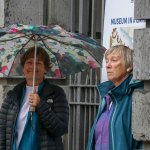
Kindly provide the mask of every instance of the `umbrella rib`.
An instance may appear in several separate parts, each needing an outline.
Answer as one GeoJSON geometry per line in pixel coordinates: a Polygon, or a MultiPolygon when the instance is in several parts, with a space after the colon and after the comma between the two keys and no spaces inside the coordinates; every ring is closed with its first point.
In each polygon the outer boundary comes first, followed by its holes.
{"type": "MultiPolygon", "coordinates": [[[[4,42],[8,43],[14,40],[14,43],[19,45],[14,53],[15,57],[19,54],[21,55],[20,50],[21,52],[29,46],[27,45],[31,46],[35,41],[39,42],[39,46],[44,46],[47,51],[49,51],[50,55],[54,55],[52,56],[55,57],[55,62],[54,60],[55,65],[59,67],[59,71],[61,77],[67,73],[63,72],[63,65],[60,59],[59,60],[59,56],[62,56],[62,58],[65,58],[65,56],[68,58],[72,57],[72,55],[82,62],[82,61],[79,56],[82,56],[87,60],[86,63],[88,66],[88,68],[93,68],[90,61],[94,61],[92,63],[96,64],[96,67],[102,66],[102,61],[101,59],[103,55],[103,51],[101,50],[101,46],[93,44],[93,42],[88,39],[84,38],[84,36],[80,38],[80,35],[73,34],[69,34],[71,33],[65,31],[65,34],[63,34],[63,30],[56,29],[50,28],[49,27],[47,31],[47,28],[39,27],[34,28],[34,26],[32,26],[32,28],[24,26],[18,26],[14,26],[16,30],[12,30],[10,33],[11,30],[3,30],[6,32],[1,36],[4,38],[1,38],[0,43],[4,42]],[[70,55],[66,53],[66,55],[61,55],[61,51],[67,52],[70,53],[74,53],[70,56],[67,55],[70,55]],[[57,45],[54,48],[52,44],[57,45]],[[63,47],[64,49],[60,48],[63,47]],[[3,39],[6,38],[5,40],[3,39]],[[31,41],[31,45],[30,44],[31,41]]],[[[14,64],[16,59],[14,57],[11,61],[13,66],[14,64]]],[[[82,68],[77,66],[79,68],[74,70],[81,70],[85,68],[87,68],[83,66],[82,68]]],[[[8,73],[9,76],[11,73],[11,68],[8,73]]],[[[71,63],[68,64],[71,65],[71,63]]],[[[38,42],[37,45],[38,47],[38,42]]],[[[75,61],[70,61],[73,62],[75,61]]]]}
{"type": "MultiPolygon", "coordinates": [[[[96,57],[95,58],[92,52],[91,53],[89,49],[88,51],[85,47],[86,52],[87,52],[95,59],[98,64],[99,64],[99,62],[96,57]]],[[[80,47],[78,44],[77,47],[80,47]]],[[[81,48],[82,48],[82,47],[81,46],[81,48]]],[[[101,63],[102,63],[102,62],[101,61],[101,63]]],[[[101,64],[100,65],[101,67],[101,64]]]]}
{"type": "Polygon", "coordinates": [[[22,50],[30,41],[34,39],[35,36],[33,34],[30,38],[29,40],[28,38],[28,40],[23,46],[21,49],[22,50]]]}
{"type": "Polygon", "coordinates": [[[45,43],[39,34],[38,36],[40,40],[38,41],[42,41],[42,42],[46,48],[51,51],[51,53],[55,55],[53,51],[50,50],[52,49],[49,49],[49,48],[45,43]]]}
{"type": "MultiPolygon", "coordinates": [[[[38,36],[40,40],[44,43],[43,39],[39,36],[42,36],[48,38],[46,39],[51,38],[53,40],[54,40],[65,45],[71,45],[69,42],[69,44],[65,42],[57,40],[57,39],[47,36],[39,34],[34,34],[38,36]]],[[[16,39],[22,38],[23,37],[27,37],[25,38],[29,39],[29,42],[31,38],[34,39],[34,38],[32,37],[36,37],[32,34],[29,34],[33,36],[29,37],[31,36],[25,34],[25,36],[18,37],[6,40],[1,40],[0,42],[10,41],[16,39]]],[[[82,48],[82,47],[78,45],[72,44],[72,46],[77,46],[78,48],[82,48]]],[[[92,57],[94,55],[85,49],[92,57]]],[[[98,62],[97,59],[96,61],[98,62]]],[[[34,41],[36,40],[32,40],[34,41]]]]}
{"type": "MultiPolygon", "coordinates": [[[[47,49],[56,57],[54,52],[48,47],[40,36],[39,34],[38,36],[39,38],[47,49]]],[[[59,67],[61,76],[62,77],[61,67],[59,67]]],[[[58,64],[58,66],[60,66],[58,60],[56,58],[56,60],[58,64]]]]}
{"type": "MultiPolygon", "coordinates": [[[[42,36],[47,38],[48,39],[49,38],[58,42],[62,44],[67,45],[75,46],[79,48],[83,48],[83,46],[78,44],[72,44],[61,41],[51,37],[51,36],[42,35],[42,36]]],[[[87,50],[84,46],[84,50],[91,55],[94,60],[96,60],[97,63],[100,64],[101,67],[102,65],[101,66],[102,62],[101,61],[101,65],[99,62],[95,56],[93,55],[94,54],[89,51],[91,50],[87,50]]],[[[40,39],[43,43],[46,43],[43,41],[40,35],[38,35],[40,39]]],[[[45,45],[47,44],[44,44],[44,46],[45,45]]],[[[51,52],[53,53],[52,50],[51,52]]]]}
{"type": "MultiPolygon", "coordinates": [[[[30,41],[34,38],[34,34],[31,38],[30,36],[30,39],[24,44],[20,50],[21,51],[30,41]]],[[[12,63],[13,66],[15,60],[15,58],[12,63]]],[[[8,77],[10,75],[10,71],[9,70],[8,77]]],[[[17,57],[17,55],[19,52],[19,50],[16,55],[17,57]]]]}
{"type": "Polygon", "coordinates": [[[23,36],[17,37],[9,39],[1,40],[0,41],[0,42],[11,41],[12,40],[21,38],[26,37],[28,39],[29,39],[34,36],[32,35],[34,34],[27,35],[26,34],[23,36]],[[29,36],[31,35],[31,37],[29,36]],[[28,38],[27,37],[28,35],[28,38]]]}
{"type": "MultiPolygon", "coordinates": [[[[49,38],[56,41],[65,45],[69,45],[78,47],[79,48],[83,48],[83,47],[78,44],[72,44],[61,41],[58,40],[49,36],[43,35],[41,36],[47,37],[47,40],[49,38]]],[[[99,65],[99,62],[95,56],[94,58],[94,55],[88,50],[87,50],[84,46],[84,50],[91,55],[94,60],[96,60],[96,61],[99,65]]],[[[39,34],[40,39],[42,40],[40,41],[43,41],[43,44],[44,42],[41,37],[40,36],[39,34]]],[[[45,44],[44,43],[44,45],[45,45],[45,44]]],[[[102,62],[101,61],[101,63],[102,63],[102,62]]],[[[100,65],[101,67],[101,64],[100,65]]]]}
{"type": "MultiPolygon", "coordinates": [[[[52,36],[48,36],[39,34],[37,35],[41,36],[46,37],[47,40],[49,38],[56,41],[65,45],[72,45],[65,42],[61,41],[60,41],[56,39],[51,37],[52,36]]],[[[41,38],[42,37],[40,37],[40,38],[41,38]]]]}
{"type": "MultiPolygon", "coordinates": [[[[44,40],[49,38],[56,41],[65,45],[70,45],[75,46],[79,48],[83,48],[82,45],[76,44],[70,44],[69,42],[69,44],[65,42],[58,40],[49,36],[44,35],[40,34],[34,34],[38,36],[41,41],[43,41],[44,44],[43,38],[42,40],[41,36],[45,37],[45,39],[44,40]]],[[[85,48],[84,49],[85,51],[90,54],[93,58],[93,60],[94,58],[99,65],[99,62],[96,57],[94,57],[93,53],[92,53],[88,50],[85,48]]],[[[27,35],[25,37],[29,35],[24,34],[27,35]]],[[[31,33],[31,35],[32,35],[32,34],[31,33]]],[[[37,40],[38,40],[38,39],[37,38],[37,40]]],[[[53,52],[52,51],[52,53],[53,53],[53,52]]],[[[102,62],[101,61],[101,63],[102,63],[102,62]]],[[[100,65],[101,65],[101,64],[100,63],[100,65]]]]}

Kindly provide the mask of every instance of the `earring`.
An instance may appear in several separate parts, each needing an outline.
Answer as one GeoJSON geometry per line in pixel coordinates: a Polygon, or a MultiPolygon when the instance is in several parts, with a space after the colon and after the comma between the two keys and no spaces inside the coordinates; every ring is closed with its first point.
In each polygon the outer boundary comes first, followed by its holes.
{"type": "Polygon", "coordinates": [[[131,68],[127,68],[127,70],[125,71],[130,72],[131,70],[131,68]]]}

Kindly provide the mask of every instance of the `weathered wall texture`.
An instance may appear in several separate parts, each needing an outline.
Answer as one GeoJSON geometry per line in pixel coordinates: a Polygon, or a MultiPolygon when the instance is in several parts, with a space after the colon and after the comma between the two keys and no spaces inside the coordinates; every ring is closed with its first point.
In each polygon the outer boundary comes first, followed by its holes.
{"type": "Polygon", "coordinates": [[[133,72],[134,76],[134,78],[139,79],[146,80],[150,80],[150,28],[145,28],[147,29],[139,29],[134,31],[134,51],[135,51],[134,55],[134,59],[133,63],[134,67],[132,68],[134,68],[133,72]]]}
{"type": "Polygon", "coordinates": [[[0,0],[0,27],[3,27],[4,25],[4,0],[0,0]]]}
{"type": "Polygon", "coordinates": [[[146,19],[146,29],[136,29],[134,33],[134,69],[133,74],[135,79],[139,79],[144,80],[144,89],[135,91],[133,95],[133,112],[132,129],[134,138],[140,140],[144,141],[143,149],[147,150],[150,149],[150,27],[149,21],[150,17],[150,1],[148,0],[135,0],[135,9],[134,7],[135,15],[135,19],[146,19]]]}
{"type": "Polygon", "coordinates": [[[149,19],[150,17],[150,1],[148,0],[134,0],[135,4],[134,9],[135,7],[134,12],[134,18],[137,19],[149,19]]]}
{"type": "Polygon", "coordinates": [[[5,0],[4,6],[5,8],[5,20],[4,18],[5,25],[7,25],[15,23],[29,24],[34,25],[38,25],[43,24],[43,0],[5,0]]]}
{"type": "Polygon", "coordinates": [[[145,90],[138,90],[134,92],[133,97],[134,97],[133,104],[133,112],[134,112],[132,117],[133,119],[132,125],[133,129],[133,131],[132,129],[135,138],[139,140],[145,140],[143,141],[150,140],[150,92],[145,90]],[[138,110],[138,114],[137,112],[138,110]]]}
{"type": "Polygon", "coordinates": [[[52,0],[49,0],[48,7],[49,7],[48,12],[48,24],[58,24],[62,26],[67,30],[71,29],[70,28],[70,18],[71,6],[70,8],[71,4],[71,1],[69,0],[54,0],[56,1],[52,0]]]}

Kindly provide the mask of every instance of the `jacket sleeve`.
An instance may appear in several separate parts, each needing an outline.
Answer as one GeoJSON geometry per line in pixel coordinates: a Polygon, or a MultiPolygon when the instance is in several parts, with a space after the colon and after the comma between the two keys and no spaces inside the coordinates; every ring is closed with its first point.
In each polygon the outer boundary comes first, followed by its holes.
{"type": "Polygon", "coordinates": [[[37,108],[38,117],[41,125],[48,131],[51,136],[60,136],[64,134],[68,129],[69,111],[68,103],[66,97],[66,96],[63,89],[57,86],[53,88],[53,92],[52,96],[46,98],[46,100],[41,100],[40,104],[37,108]]]}
{"type": "Polygon", "coordinates": [[[132,149],[136,149],[134,150],[138,149],[136,150],[142,150],[143,143],[141,142],[143,141],[138,141],[134,139],[133,138],[132,145],[132,149]]]}
{"type": "Polygon", "coordinates": [[[7,99],[5,99],[2,104],[0,111],[0,149],[6,149],[6,125],[7,113],[9,104],[8,103],[7,99]]]}

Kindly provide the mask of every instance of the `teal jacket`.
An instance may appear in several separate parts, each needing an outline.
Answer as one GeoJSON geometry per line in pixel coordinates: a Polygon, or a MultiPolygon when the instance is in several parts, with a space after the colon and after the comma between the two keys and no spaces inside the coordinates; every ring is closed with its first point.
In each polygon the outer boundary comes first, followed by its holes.
{"type": "Polygon", "coordinates": [[[118,87],[115,87],[113,83],[111,81],[107,81],[97,86],[101,99],[97,115],[91,130],[89,137],[87,146],[87,150],[93,150],[94,148],[94,133],[96,125],[97,122],[106,104],[104,98],[105,95],[109,93],[112,98],[113,102],[113,111],[110,119],[109,132],[109,146],[110,150],[128,150],[141,149],[142,145],[142,142],[134,140],[132,134],[132,129],[131,125],[132,121],[131,115],[132,117],[132,95],[134,90],[138,88],[143,88],[145,84],[141,81],[135,80],[132,79],[132,74],[130,74],[127,78],[127,79],[122,82],[118,87]]]}
{"type": "MultiPolygon", "coordinates": [[[[38,142],[38,133],[37,135],[38,129],[38,116],[36,112],[33,112],[32,121],[30,119],[30,112],[29,110],[28,115],[26,121],[26,122],[23,134],[20,142],[19,147],[18,149],[20,150],[26,150],[27,148],[27,142],[28,144],[28,150],[37,150],[39,149],[38,142]]],[[[16,140],[17,133],[16,129],[17,127],[17,123],[15,126],[14,135],[13,150],[16,150],[17,149],[16,146],[16,142],[17,138],[16,140]]],[[[21,109],[24,97],[26,92],[26,88],[24,86],[21,98],[20,109],[21,109]]],[[[43,82],[39,85],[38,89],[38,93],[39,95],[44,85],[44,82],[43,82]]]]}

